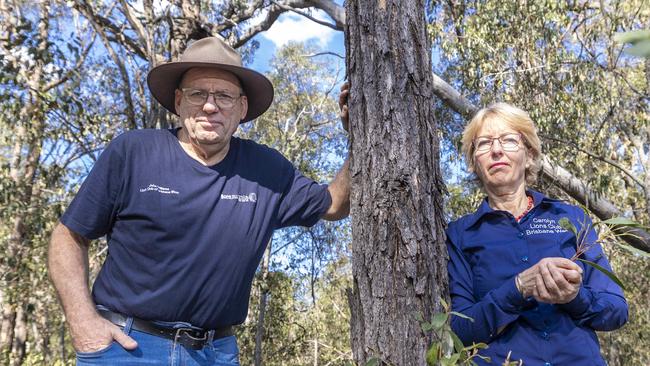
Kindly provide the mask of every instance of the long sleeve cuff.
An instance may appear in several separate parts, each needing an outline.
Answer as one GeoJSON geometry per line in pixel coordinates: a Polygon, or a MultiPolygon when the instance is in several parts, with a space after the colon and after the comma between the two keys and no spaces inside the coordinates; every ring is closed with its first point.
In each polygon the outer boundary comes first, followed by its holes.
{"type": "Polygon", "coordinates": [[[593,300],[593,296],[590,290],[586,289],[583,285],[580,289],[576,297],[571,301],[565,304],[560,304],[559,307],[568,313],[573,317],[579,317],[586,312],[589,308],[593,300]]]}
{"type": "Polygon", "coordinates": [[[526,304],[526,300],[516,287],[515,279],[514,276],[511,280],[507,281],[501,286],[493,291],[491,294],[495,303],[504,311],[510,313],[520,313],[526,304]]]}

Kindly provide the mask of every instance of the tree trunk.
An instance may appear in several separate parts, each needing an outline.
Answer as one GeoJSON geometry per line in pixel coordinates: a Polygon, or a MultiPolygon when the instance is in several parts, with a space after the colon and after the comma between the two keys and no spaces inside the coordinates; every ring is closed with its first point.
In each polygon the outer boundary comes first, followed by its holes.
{"type": "Polygon", "coordinates": [[[7,301],[3,303],[2,316],[2,322],[0,330],[0,349],[2,357],[2,361],[4,361],[5,354],[10,354],[10,348],[13,342],[14,336],[14,332],[16,320],[16,312],[14,307],[11,302],[7,301]]]}
{"type": "Polygon", "coordinates": [[[258,311],[258,319],[256,327],[254,358],[254,366],[260,366],[263,364],[263,346],[264,326],[267,301],[269,291],[268,276],[270,260],[272,248],[272,238],[268,244],[263,258],[261,270],[260,293],[258,311]]]}
{"type": "Polygon", "coordinates": [[[15,366],[22,365],[25,356],[27,336],[27,326],[26,315],[24,310],[22,306],[19,306],[16,313],[13,342],[12,347],[10,359],[10,366],[15,366]]]}
{"type": "MultiPolygon", "coordinates": [[[[27,334],[27,324],[25,310],[27,301],[24,295],[26,287],[19,276],[28,272],[22,258],[29,258],[33,249],[30,237],[29,224],[34,212],[29,208],[32,202],[35,176],[39,167],[45,126],[45,110],[40,93],[42,86],[45,61],[43,60],[48,51],[49,14],[50,4],[46,2],[39,5],[38,37],[37,52],[44,58],[37,58],[29,72],[22,75],[26,80],[25,86],[27,90],[25,102],[17,116],[13,139],[14,144],[11,161],[9,165],[10,176],[15,186],[14,198],[27,208],[16,212],[11,218],[12,230],[7,244],[5,256],[0,263],[0,273],[12,275],[4,278],[1,284],[3,288],[3,305],[2,336],[0,340],[0,352],[9,354],[11,365],[20,365],[25,357],[27,334]]],[[[4,6],[0,7],[3,14],[8,14],[9,9],[4,6]]]]}
{"type": "Polygon", "coordinates": [[[51,328],[53,324],[50,324],[50,314],[46,304],[43,302],[38,301],[38,302],[33,303],[34,310],[30,313],[31,327],[31,346],[29,350],[31,352],[32,350],[38,354],[42,355],[45,363],[50,364],[51,355],[50,344],[50,337],[53,333],[51,328]]]}
{"type": "Polygon", "coordinates": [[[347,292],[351,310],[351,333],[353,354],[356,362],[363,365],[375,357],[383,364],[400,365],[425,365],[425,354],[431,338],[422,331],[416,317],[418,313],[427,318],[435,311],[441,311],[440,299],[448,296],[446,265],[447,253],[444,242],[443,194],[445,190],[439,167],[439,151],[437,122],[433,120],[433,98],[430,53],[424,16],[424,3],[420,0],[358,0],[346,2],[346,31],[347,65],[350,84],[351,158],[352,193],[351,197],[353,281],[354,290],[347,292]]]}
{"type": "Polygon", "coordinates": [[[65,317],[63,317],[62,321],[59,328],[60,353],[60,356],[62,360],[66,360],[66,329],[65,317]]]}

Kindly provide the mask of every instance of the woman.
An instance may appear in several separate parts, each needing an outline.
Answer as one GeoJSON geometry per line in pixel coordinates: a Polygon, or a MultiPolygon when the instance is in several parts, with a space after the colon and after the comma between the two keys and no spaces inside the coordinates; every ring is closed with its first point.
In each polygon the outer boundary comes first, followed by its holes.
{"type": "MultiPolygon", "coordinates": [[[[452,318],[451,327],[466,345],[483,342],[490,346],[479,354],[490,357],[493,365],[500,365],[511,351],[510,360],[523,360],[525,366],[604,365],[595,331],[616,330],[627,321],[627,305],[620,287],[600,272],[580,262],[575,263],[568,259],[576,252],[576,236],[558,225],[559,219],[566,217],[578,228],[592,223],[580,208],[527,189],[526,185],[533,183],[539,170],[540,144],[533,122],[525,111],[504,103],[497,103],[478,112],[463,132],[462,147],[469,169],[478,177],[487,195],[477,211],[449,224],[447,242],[450,258],[448,269],[453,310],[471,317],[473,321],[457,317],[452,318]]],[[[594,244],[582,257],[611,269],[598,243],[595,231],[589,226],[587,241],[594,244]]],[[[476,362],[481,365],[488,363],[477,358],[476,362]]]]}

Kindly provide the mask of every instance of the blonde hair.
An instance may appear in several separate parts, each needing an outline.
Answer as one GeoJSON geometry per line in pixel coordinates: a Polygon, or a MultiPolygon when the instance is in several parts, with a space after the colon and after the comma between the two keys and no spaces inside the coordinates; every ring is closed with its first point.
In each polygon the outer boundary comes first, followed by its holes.
{"type": "Polygon", "coordinates": [[[524,144],[527,149],[531,163],[525,170],[525,176],[526,184],[530,185],[535,183],[540,169],[539,161],[541,156],[541,143],[534,123],[527,112],[521,109],[506,103],[501,102],[490,105],[478,111],[469,122],[465,128],[462,135],[462,152],[465,157],[468,168],[471,172],[475,172],[474,149],[474,140],[486,121],[497,120],[504,123],[510,128],[518,132],[522,135],[524,144]]]}

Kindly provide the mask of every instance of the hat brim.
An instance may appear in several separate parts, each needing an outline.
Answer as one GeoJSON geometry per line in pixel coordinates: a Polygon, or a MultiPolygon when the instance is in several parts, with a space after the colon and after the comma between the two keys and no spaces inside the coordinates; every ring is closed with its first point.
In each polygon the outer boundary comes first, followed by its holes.
{"type": "Polygon", "coordinates": [[[239,79],[242,88],[248,100],[248,111],[241,123],[247,122],[256,118],[265,112],[272,103],[274,95],[274,90],[270,81],[262,74],[250,69],[226,64],[199,62],[171,62],[154,67],[148,74],[147,81],[150,91],[156,100],[171,113],[178,115],[175,108],[175,91],[178,87],[184,73],[191,68],[199,67],[214,68],[219,69],[233,73],[239,79]]]}

